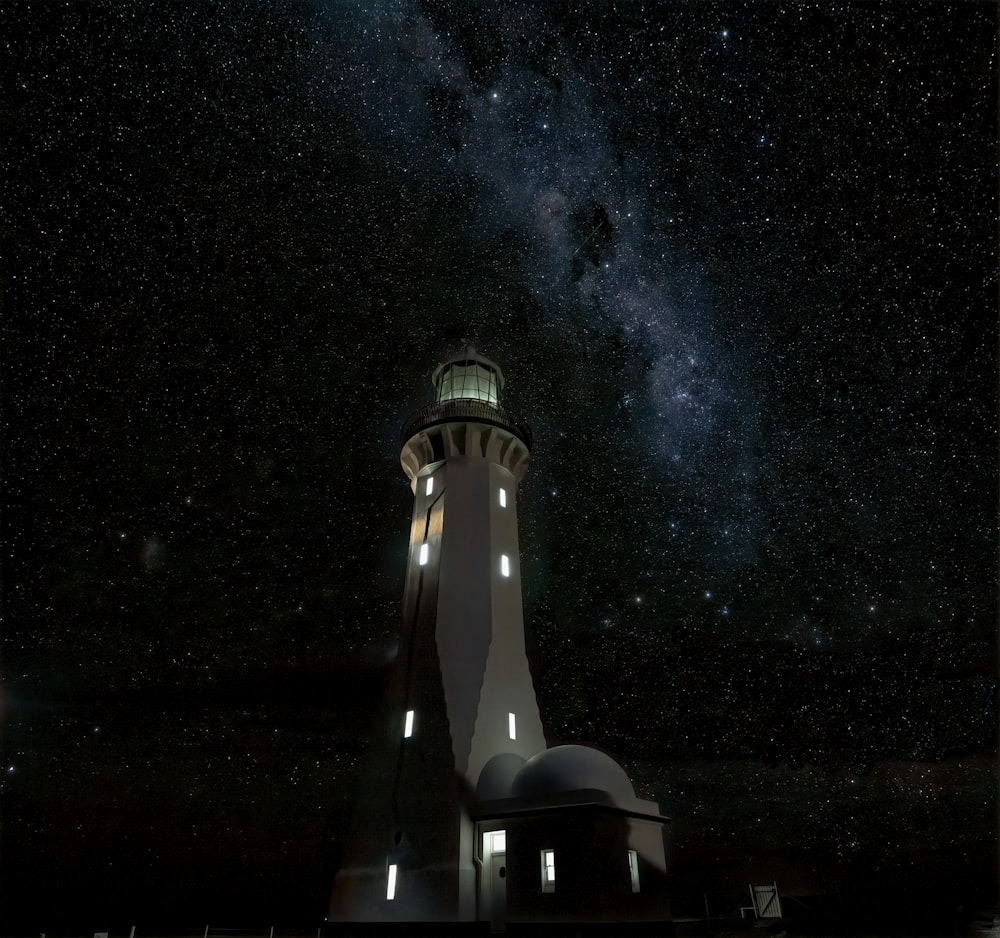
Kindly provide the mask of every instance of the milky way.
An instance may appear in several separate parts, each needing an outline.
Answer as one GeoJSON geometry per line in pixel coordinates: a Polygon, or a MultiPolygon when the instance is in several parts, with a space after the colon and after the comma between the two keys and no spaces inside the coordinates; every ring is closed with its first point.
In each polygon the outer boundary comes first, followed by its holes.
{"type": "Polygon", "coordinates": [[[3,875],[12,928],[105,930],[110,917],[170,906],[179,922],[214,915],[314,924],[322,911],[394,640],[411,497],[398,463],[398,428],[428,398],[432,368],[469,339],[506,371],[508,401],[534,428],[533,463],[518,498],[529,647],[544,719],[553,739],[588,741],[617,753],[645,795],[671,813],[677,908],[700,913],[706,895],[735,903],[750,877],[908,907],[972,910],[993,885],[996,559],[996,20],[992,5],[480,3],[425,3],[136,6],[9,3],[0,8],[4,110],[5,675],[8,680],[3,875]],[[42,889],[64,896],[61,922],[39,919],[42,889]]]}
{"type": "MultiPolygon", "coordinates": [[[[445,27],[442,33],[419,9],[394,9],[360,18],[345,71],[351,78],[351,102],[390,150],[394,142],[405,141],[399,170],[416,186],[447,173],[449,185],[468,186],[472,194],[454,220],[476,241],[494,242],[506,236],[518,246],[516,279],[538,304],[538,313],[558,328],[569,344],[585,341],[584,327],[616,328],[647,357],[647,373],[639,375],[623,406],[630,407],[639,393],[665,425],[660,430],[672,439],[705,435],[711,428],[713,409],[737,391],[698,377],[702,355],[723,359],[717,370],[731,373],[733,366],[710,337],[710,313],[687,263],[680,263],[661,218],[656,224],[650,189],[676,188],[670,180],[655,180],[653,157],[623,153],[613,144],[604,111],[619,105],[608,93],[612,77],[574,62],[569,42],[556,38],[543,58],[548,74],[529,53],[516,53],[530,25],[520,17],[537,18],[539,11],[520,11],[517,29],[496,40],[517,60],[473,74],[445,27]]],[[[470,290],[469,328],[491,338],[490,320],[497,311],[470,290]]],[[[490,302],[497,303],[496,294],[483,284],[490,302]]],[[[655,151],[652,138],[644,146],[655,151]]]]}

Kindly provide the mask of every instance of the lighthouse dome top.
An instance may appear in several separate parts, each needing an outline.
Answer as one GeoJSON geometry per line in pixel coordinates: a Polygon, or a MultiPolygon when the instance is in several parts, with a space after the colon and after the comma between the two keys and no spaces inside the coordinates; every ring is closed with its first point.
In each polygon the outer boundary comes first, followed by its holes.
{"type": "Polygon", "coordinates": [[[499,397],[504,385],[503,373],[496,363],[478,353],[473,344],[467,344],[463,352],[438,366],[431,378],[436,389],[438,403],[458,399],[476,400],[495,405],[499,403],[499,397]]]}

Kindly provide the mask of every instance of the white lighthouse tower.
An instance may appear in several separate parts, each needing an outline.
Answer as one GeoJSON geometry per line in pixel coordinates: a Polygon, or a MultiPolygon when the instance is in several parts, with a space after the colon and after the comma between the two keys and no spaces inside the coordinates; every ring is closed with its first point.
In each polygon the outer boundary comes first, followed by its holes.
{"type": "Polygon", "coordinates": [[[425,923],[584,920],[666,919],[665,902],[651,898],[664,881],[663,819],[654,803],[637,800],[625,772],[605,753],[578,745],[547,748],[525,649],[517,520],[517,486],[527,469],[532,435],[524,420],[501,404],[504,379],[500,367],[470,346],[434,371],[435,401],[409,417],[402,432],[401,462],[414,496],[398,653],[387,713],[358,805],[357,824],[335,883],[329,922],[425,923]],[[645,896],[638,884],[643,871],[648,882],[645,896]]]}
{"type": "Polygon", "coordinates": [[[431,686],[439,677],[451,742],[452,770],[474,789],[484,766],[499,754],[516,754],[526,759],[546,746],[525,650],[516,507],[517,483],[527,470],[531,434],[523,420],[498,403],[505,381],[499,367],[468,346],[461,356],[440,366],[433,374],[436,402],[413,415],[404,428],[401,461],[415,495],[402,620],[433,634],[436,652],[413,663],[407,713],[412,715],[414,734],[433,701],[431,686]]]}

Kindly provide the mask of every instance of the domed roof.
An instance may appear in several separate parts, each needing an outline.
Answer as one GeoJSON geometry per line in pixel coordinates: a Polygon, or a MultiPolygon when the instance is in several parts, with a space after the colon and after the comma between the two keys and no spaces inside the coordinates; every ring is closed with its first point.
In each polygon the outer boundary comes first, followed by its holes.
{"type": "Polygon", "coordinates": [[[476,794],[479,799],[484,801],[510,797],[513,782],[519,771],[525,764],[524,758],[514,753],[500,753],[491,758],[482,769],[477,782],[476,794]]]}
{"type": "Polygon", "coordinates": [[[511,786],[511,794],[516,797],[527,797],[553,794],[584,789],[595,789],[609,793],[617,801],[635,799],[634,789],[625,771],[609,756],[599,750],[579,745],[562,745],[545,750],[531,757],[516,775],[511,786]]]}

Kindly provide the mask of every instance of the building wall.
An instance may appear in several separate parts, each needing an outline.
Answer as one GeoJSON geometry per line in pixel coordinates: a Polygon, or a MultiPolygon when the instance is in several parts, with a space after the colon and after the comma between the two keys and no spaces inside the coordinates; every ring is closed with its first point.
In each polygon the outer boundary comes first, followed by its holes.
{"type": "Polygon", "coordinates": [[[487,463],[487,474],[480,481],[485,490],[476,494],[477,500],[484,497],[489,511],[489,564],[488,575],[491,629],[489,653],[478,702],[475,729],[465,774],[474,787],[485,764],[498,753],[513,753],[526,760],[545,748],[545,738],[525,648],[519,543],[518,538],[516,479],[508,469],[496,463],[487,463]],[[499,562],[503,556],[508,556],[509,576],[503,576],[499,562]],[[515,739],[510,738],[509,716],[514,713],[515,739]],[[507,504],[501,506],[499,496],[502,489],[507,504]]]}
{"type": "Polygon", "coordinates": [[[555,809],[534,815],[494,822],[487,826],[502,825],[507,835],[506,864],[507,920],[511,922],[565,922],[670,921],[668,883],[663,868],[663,829],[660,823],[632,818],[590,806],[572,808],[555,809]],[[554,850],[556,875],[553,891],[545,892],[542,887],[542,851],[554,850]],[[630,848],[639,854],[639,892],[633,892],[628,860],[630,848]],[[653,846],[659,841],[658,857],[653,846]],[[636,848],[642,844],[644,855],[636,848]]]}

